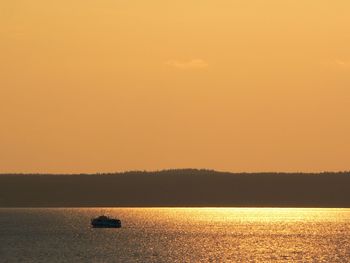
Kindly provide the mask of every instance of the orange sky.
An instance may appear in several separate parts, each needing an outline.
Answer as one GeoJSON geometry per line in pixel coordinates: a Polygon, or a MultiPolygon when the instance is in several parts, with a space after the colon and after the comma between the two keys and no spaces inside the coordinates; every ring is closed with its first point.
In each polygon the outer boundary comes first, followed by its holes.
{"type": "Polygon", "coordinates": [[[346,0],[283,0],[147,0],[64,0],[58,1],[36,0],[0,1],[0,172],[100,172],[145,169],[149,170],[191,167],[235,171],[301,171],[350,170],[350,1],[346,0]]]}

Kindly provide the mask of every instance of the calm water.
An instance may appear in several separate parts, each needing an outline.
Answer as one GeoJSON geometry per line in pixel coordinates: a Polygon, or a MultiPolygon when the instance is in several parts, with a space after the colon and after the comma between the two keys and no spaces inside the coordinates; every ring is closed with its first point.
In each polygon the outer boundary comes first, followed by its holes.
{"type": "Polygon", "coordinates": [[[106,208],[75,208],[61,209],[0,209],[0,262],[350,262],[350,209],[298,209],[234,208],[230,209],[218,208],[106,208]],[[124,226],[120,229],[90,229],[90,218],[101,214],[105,214],[120,218],[124,226]]]}

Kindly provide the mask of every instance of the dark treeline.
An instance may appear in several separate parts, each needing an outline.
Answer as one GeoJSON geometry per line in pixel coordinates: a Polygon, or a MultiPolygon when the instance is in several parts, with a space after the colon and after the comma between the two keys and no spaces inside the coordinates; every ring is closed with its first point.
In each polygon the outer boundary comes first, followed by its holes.
{"type": "Polygon", "coordinates": [[[160,206],[245,206],[288,207],[350,207],[350,172],[310,174],[300,173],[230,173],[207,170],[185,169],[187,170],[170,170],[155,172],[146,172],[140,171],[110,174],[49,175],[23,174],[0,175],[0,207],[91,207],[102,206],[107,207],[114,206],[129,207],[160,206]]]}

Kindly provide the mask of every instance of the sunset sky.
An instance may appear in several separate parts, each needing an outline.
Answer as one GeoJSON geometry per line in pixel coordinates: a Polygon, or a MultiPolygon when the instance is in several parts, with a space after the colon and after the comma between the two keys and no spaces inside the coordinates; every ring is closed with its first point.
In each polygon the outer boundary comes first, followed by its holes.
{"type": "Polygon", "coordinates": [[[350,170],[350,0],[215,0],[62,0],[58,1],[36,0],[1,0],[0,5],[0,173],[27,172],[73,173],[86,172],[108,172],[130,170],[154,170],[172,168],[205,168],[237,172],[350,170]]]}

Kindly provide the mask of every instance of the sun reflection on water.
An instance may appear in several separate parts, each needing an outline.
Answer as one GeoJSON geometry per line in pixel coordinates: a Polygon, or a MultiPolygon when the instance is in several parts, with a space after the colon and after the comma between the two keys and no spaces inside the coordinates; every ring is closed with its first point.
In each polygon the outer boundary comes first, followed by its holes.
{"type": "MultiPolygon", "coordinates": [[[[38,247],[47,254],[51,253],[53,262],[58,255],[63,254],[69,259],[74,262],[94,260],[101,262],[347,262],[350,252],[350,209],[287,208],[73,208],[63,208],[59,209],[44,209],[18,210],[16,216],[10,216],[26,223],[26,237],[40,236],[39,243],[34,248],[32,242],[25,242],[25,238],[17,240],[18,252],[25,251],[30,254],[38,247]],[[117,230],[105,229],[93,229],[89,226],[90,218],[103,214],[121,219],[123,227],[117,230]],[[40,227],[36,226],[39,220],[40,227]]],[[[20,237],[23,233],[23,229],[13,235],[20,237]]],[[[10,253],[14,248],[9,246],[6,253],[10,253]]],[[[18,227],[13,227],[11,231],[17,231],[18,227]]],[[[10,243],[4,239],[2,244],[10,243]]]]}

